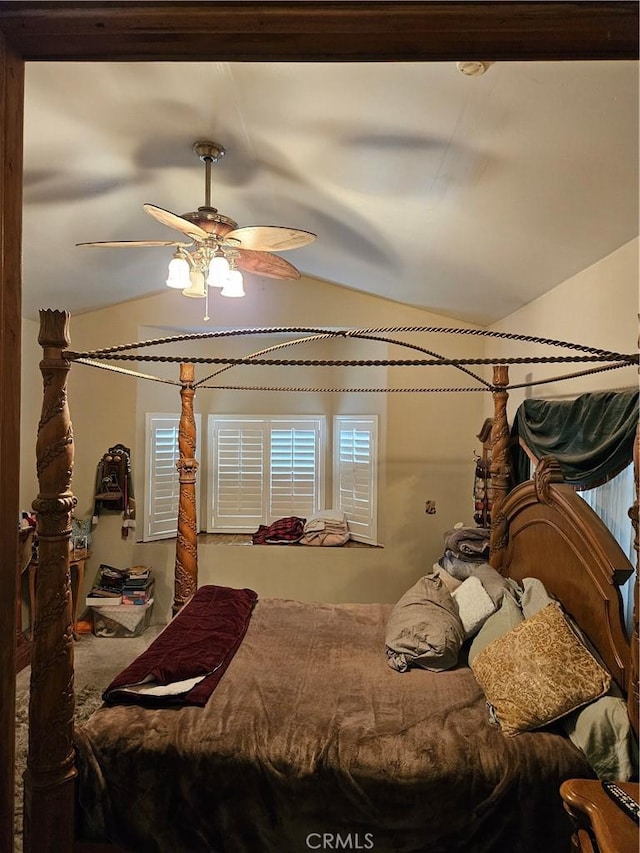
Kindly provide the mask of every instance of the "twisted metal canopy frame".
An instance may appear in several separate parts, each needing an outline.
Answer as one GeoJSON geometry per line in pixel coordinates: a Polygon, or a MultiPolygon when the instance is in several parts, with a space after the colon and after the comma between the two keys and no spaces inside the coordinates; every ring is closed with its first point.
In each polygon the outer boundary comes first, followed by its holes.
{"type": "Polygon", "coordinates": [[[625,354],[564,341],[527,335],[472,328],[403,326],[337,330],[309,327],[268,327],[227,330],[177,335],[84,352],[65,351],[64,357],[71,361],[143,379],[179,386],[181,381],[140,372],[110,363],[114,361],[128,361],[158,363],[183,363],[219,365],[219,369],[194,383],[193,388],[205,388],[218,390],[295,392],[390,393],[417,392],[494,392],[495,386],[469,368],[473,366],[491,365],[571,363],[596,363],[594,367],[542,379],[506,385],[506,390],[556,382],[639,364],[639,353],[625,354]],[[478,385],[457,387],[362,387],[358,388],[211,384],[211,380],[232,367],[238,365],[344,367],[423,367],[452,366],[474,379],[478,385]],[[568,349],[578,353],[573,355],[451,359],[424,347],[388,336],[399,333],[449,334],[487,337],[568,349]],[[264,358],[269,354],[288,347],[332,338],[345,339],[361,339],[396,345],[422,353],[430,358],[394,359],[300,359],[264,358]],[[145,354],[143,349],[168,344],[234,337],[266,336],[270,334],[304,335],[240,357],[169,356],[145,354]]]}
{"type": "MultiPolygon", "coordinates": [[[[197,387],[242,390],[299,391],[478,391],[491,393],[494,401],[491,471],[493,497],[490,562],[500,572],[507,544],[507,519],[503,507],[509,484],[507,406],[508,389],[581,376],[638,364],[638,357],[555,340],[471,328],[409,327],[339,330],[292,327],[241,329],[169,337],[81,353],[69,351],[69,314],[61,311],[42,311],[39,341],[42,347],[43,403],[37,443],[37,470],[40,490],[36,502],[41,547],[39,569],[41,576],[36,591],[36,619],[30,698],[29,754],[25,776],[25,850],[71,850],[73,846],[73,816],[77,771],[73,746],[73,649],[69,545],[74,497],[70,489],[73,460],[73,433],[67,399],[67,379],[71,361],[180,387],[182,406],[179,429],[179,459],[180,499],[176,556],[174,613],[197,587],[197,533],[194,494],[196,472],[193,398],[197,387]],[[217,384],[220,373],[238,365],[381,366],[453,366],[476,384],[459,388],[284,388],[217,384]],[[570,355],[519,358],[453,359],[421,346],[392,337],[403,332],[473,335],[564,348],[570,355]],[[356,338],[407,347],[421,358],[368,360],[284,359],[271,357],[280,350],[302,343],[335,338],[356,338]],[[158,356],[144,353],[147,348],[176,342],[271,334],[296,336],[241,358],[195,358],[188,356],[158,356]],[[509,386],[507,364],[589,362],[589,367],[557,377],[509,386]],[[145,374],[116,364],[118,360],[141,362],[180,362],[180,380],[145,374]],[[195,382],[194,363],[216,365],[214,372],[195,382]],[[475,365],[493,365],[493,380],[489,382],[470,369],[475,365]],[[48,815],[46,825],[40,818],[48,815]]],[[[629,708],[632,721],[637,719],[637,647],[637,620],[634,624],[629,708]]],[[[636,501],[633,518],[638,517],[636,501]]]]}

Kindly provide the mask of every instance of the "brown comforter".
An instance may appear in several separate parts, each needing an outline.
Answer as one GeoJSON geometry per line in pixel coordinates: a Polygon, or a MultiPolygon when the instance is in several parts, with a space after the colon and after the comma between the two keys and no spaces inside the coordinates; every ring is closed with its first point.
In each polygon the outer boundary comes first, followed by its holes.
{"type": "Polygon", "coordinates": [[[483,696],[468,666],[438,673],[416,670],[401,674],[388,668],[384,648],[385,623],[392,606],[371,604],[333,605],[266,599],[257,603],[244,640],[207,705],[203,708],[147,709],[135,706],[102,707],[77,733],[81,804],[80,826],[83,836],[113,840],[138,853],[304,853],[312,849],[372,850],[378,853],[550,853],[568,850],[569,827],[557,789],[563,778],[593,775],[581,754],[564,736],[550,730],[507,738],[490,725],[483,696]]]}

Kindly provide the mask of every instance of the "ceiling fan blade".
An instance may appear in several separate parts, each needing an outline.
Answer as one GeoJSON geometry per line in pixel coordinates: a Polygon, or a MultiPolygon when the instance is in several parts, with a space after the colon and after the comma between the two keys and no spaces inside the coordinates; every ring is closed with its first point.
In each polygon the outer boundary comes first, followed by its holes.
{"type": "Polygon", "coordinates": [[[193,239],[200,241],[206,240],[209,236],[207,232],[199,226],[176,214],[151,204],[146,203],[142,205],[145,212],[165,225],[182,232],[186,234],[193,239]]]}
{"type": "Polygon", "coordinates": [[[281,251],[298,248],[313,242],[316,238],[315,234],[309,232],[286,227],[274,226],[249,226],[238,228],[225,235],[224,244],[254,251],[281,251]]]}
{"type": "Polygon", "coordinates": [[[301,278],[300,272],[292,265],[287,261],[277,256],[267,252],[238,249],[238,257],[235,262],[239,268],[244,271],[272,278],[297,280],[301,278]]]}
{"type": "Polygon", "coordinates": [[[76,247],[94,247],[109,248],[113,247],[117,248],[126,247],[124,248],[139,247],[163,247],[176,246],[185,247],[192,244],[176,241],[159,241],[105,241],[76,243],[76,247]]]}

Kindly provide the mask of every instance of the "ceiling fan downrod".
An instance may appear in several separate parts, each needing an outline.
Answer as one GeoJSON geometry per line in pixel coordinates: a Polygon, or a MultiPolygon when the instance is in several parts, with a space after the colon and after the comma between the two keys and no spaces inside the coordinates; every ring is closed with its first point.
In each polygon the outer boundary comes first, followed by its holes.
{"type": "Polygon", "coordinates": [[[219,160],[225,155],[225,148],[216,142],[208,141],[199,141],[193,144],[193,151],[205,165],[205,207],[211,207],[211,165],[219,160]]]}

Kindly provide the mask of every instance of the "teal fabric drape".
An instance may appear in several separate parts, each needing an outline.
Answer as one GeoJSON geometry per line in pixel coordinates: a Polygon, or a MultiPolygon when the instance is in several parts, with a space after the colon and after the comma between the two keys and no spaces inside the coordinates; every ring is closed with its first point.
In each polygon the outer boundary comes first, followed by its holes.
{"type": "Polygon", "coordinates": [[[529,459],[519,445],[520,437],[538,459],[552,455],[558,459],[566,482],[578,488],[592,488],[616,475],[632,461],[634,438],[638,422],[638,390],[618,392],[597,392],[584,394],[571,401],[525,400],[517,411],[512,430],[512,456],[515,483],[523,482],[529,478],[529,459]]]}

